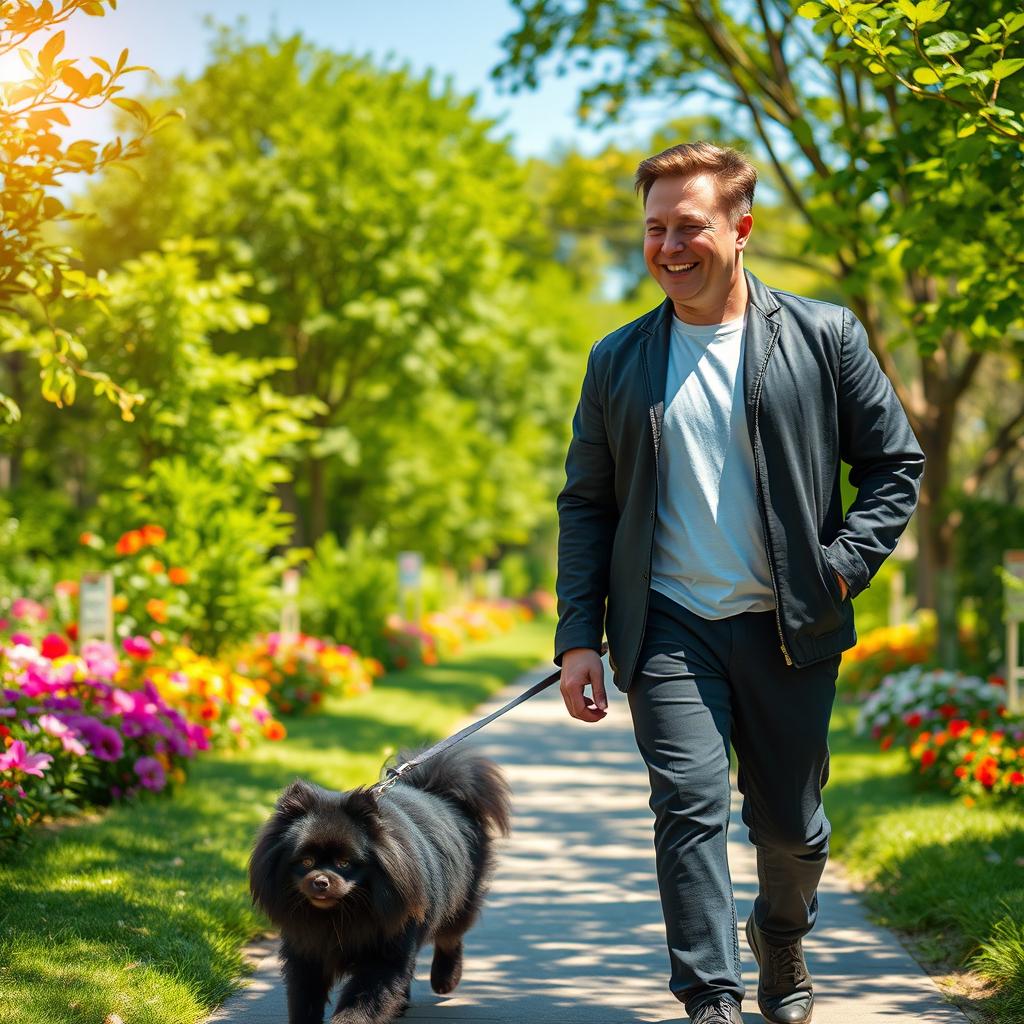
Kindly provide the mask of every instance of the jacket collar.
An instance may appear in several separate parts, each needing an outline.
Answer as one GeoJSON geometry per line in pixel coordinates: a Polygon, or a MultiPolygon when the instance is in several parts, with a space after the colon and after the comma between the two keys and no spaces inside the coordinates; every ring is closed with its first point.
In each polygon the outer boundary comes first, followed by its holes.
{"type": "MultiPolygon", "coordinates": [[[[748,270],[744,270],[748,291],[748,304],[743,363],[743,381],[749,432],[753,439],[761,376],[777,339],[780,326],[777,317],[780,306],[772,291],[748,270]]],[[[673,312],[672,301],[666,297],[659,307],[647,315],[640,324],[641,338],[640,347],[645,372],[655,448],[660,446],[673,312]]]]}

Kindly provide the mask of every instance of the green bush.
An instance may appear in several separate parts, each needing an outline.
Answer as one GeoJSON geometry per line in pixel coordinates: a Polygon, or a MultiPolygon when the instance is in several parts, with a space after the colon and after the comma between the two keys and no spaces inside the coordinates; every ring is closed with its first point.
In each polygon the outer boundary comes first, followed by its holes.
{"type": "Polygon", "coordinates": [[[187,566],[190,581],[183,587],[185,604],[179,626],[197,653],[213,656],[224,646],[278,626],[280,610],[280,583],[283,570],[309,553],[301,549],[292,549],[284,556],[271,554],[289,542],[291,517],[281,510],[276,499],[227,479],[204,473],[180,457],[152,461],[145,477],[129,478],[124,492],[113,492],[100,499],[109,525],[120,527],[108,532],[110,537],[146,522],[160,525],[168,535],[160,550],[169,565],[187,566]]]}
{"type": "Polygon", "coordinates": [[[333,534],[326,534],[318,541],[301,589],[300,606],[303,631],[351,646],[364,655],[383,658],[385,651],[383,632],[387,616],[396,610],[397,602],[397,569],[394,557],[385,550],[383,532],[355,530],[343,547],[333,534]]]}

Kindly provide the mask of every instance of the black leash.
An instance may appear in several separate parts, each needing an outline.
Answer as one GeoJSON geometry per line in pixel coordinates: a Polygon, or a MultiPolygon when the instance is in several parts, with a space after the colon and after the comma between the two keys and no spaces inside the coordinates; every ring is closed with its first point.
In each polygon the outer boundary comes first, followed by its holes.
{"type": "MultiPolygon", "coordinates": [[[[472,723],[455,734],[440,741],[414,758],[396,767],[387,767],[386,778],[370,787],[369,791],[376,794],[384,793],[394,785],[403,776],[430,758],[440,753],[479,730],[521,703],[541,692],[560,679],[562,670],[559,669],[527,689],[501,708],[484,718],[472,723]]],[[[607,643],[602,643],[599,654],[604,655],[607,650],[607,643]]]]}

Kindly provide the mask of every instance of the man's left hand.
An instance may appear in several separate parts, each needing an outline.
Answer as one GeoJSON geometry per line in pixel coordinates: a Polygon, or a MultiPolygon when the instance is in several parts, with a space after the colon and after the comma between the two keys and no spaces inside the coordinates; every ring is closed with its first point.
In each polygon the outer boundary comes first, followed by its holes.
{"type": "Polygon", "coordinates": [[[835,576],[839,586],[841,595],[841,599],[845,601],[848,593],[848,585],[844,578],[837,572],[834,572],[835,576]]]}

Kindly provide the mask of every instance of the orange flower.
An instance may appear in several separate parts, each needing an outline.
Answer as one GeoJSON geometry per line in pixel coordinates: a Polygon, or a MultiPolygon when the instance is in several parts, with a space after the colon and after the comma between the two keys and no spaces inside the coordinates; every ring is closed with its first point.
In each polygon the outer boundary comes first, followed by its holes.
{"type": "Polygon", "coordinates": [[[156,598],[152,598],[145,603],[146,611],[156,622],[165,623],[167,619],[166,602],[156,598]]]}
{"type": "Polygon", "coordinates": [[[128,608],[128,599],[123,595],[115,595],[112,600],[112,607],[113,611],[118,613],[123,612],[128,608]]]}
{"type": "Polygon", "coordinates": [[[149,572],[155,575],[165,572],[166,567],[160,560],[153,560],[148,567],[149,572]]]}
{"type": "Polygon", "coordinates": [[[163,542],[166,538],[166,532],[161,526],[153,524],[147,524],[141,528],[141,534],[145,544],[158,544],[163,542]]]}
{"type": "Polygon", "coordinates": [[[137,531],[129,531],[121,536],[117,542],[115,549],[118,555],[131,555],[137,553],[141,548],[145,546],[146,542],[141,532],[137,531]]]}
{"type": "Polygon", "coordinates": [[[220,710],[219,705],[212,701],[207,701],[199,708],[199,717],[205,721],[213,721],[220,717],[220,710]]]}
{"type": "Polygon", "coordinates": [[[62,594],[71,597],[77,596],[79,592],[79,585],[77,580],[60,580],[55,586],[55,593],[62,594]]]}
{"type": "Polygon", "coordinates": [[[80,534],[79,539],[79,543],[86,546],[90,546],[93,542],[96,536],[90,532],[86,531],[80,534]]]}
{"type": "Polygon", "coordinates": [[[168,570],[168,576],[171,583],[177,585],[183,585],[188,583],[190,578],[188,569],[181,567],[173,567],[168,570]]]}
{"type": "Polygon", "coordinates": [[[285,738],[286,734],[285,727],[279,722],[275,720],[270,720],[265,723],[263,730],[264,737],[270,740],[280,740],[285,738]]]}

